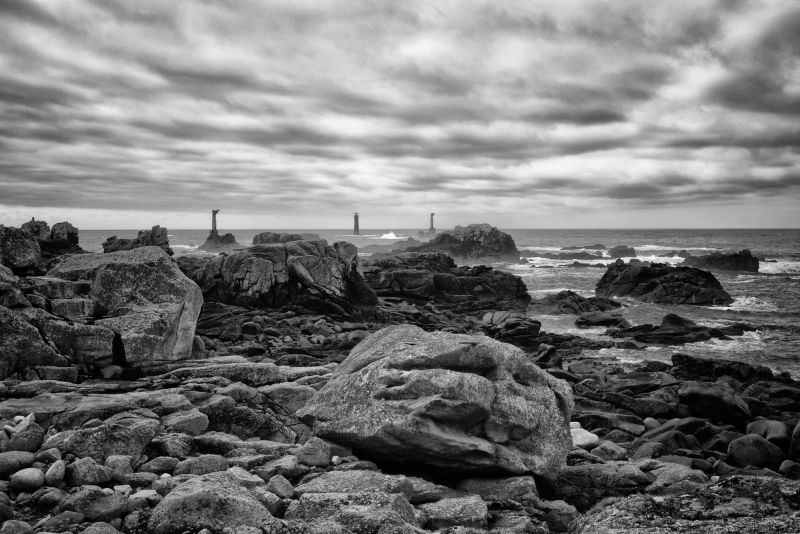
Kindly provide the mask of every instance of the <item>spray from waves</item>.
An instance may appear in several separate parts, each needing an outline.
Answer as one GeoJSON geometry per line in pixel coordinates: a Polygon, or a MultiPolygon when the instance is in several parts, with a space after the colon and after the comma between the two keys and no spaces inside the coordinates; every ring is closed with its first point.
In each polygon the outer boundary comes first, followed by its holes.
{"type": "Polygon", "coordinates": [[[720,310],[745,311],[750,312],[775,312],[779,311],[779,307],[774,303],[767,299],[754,296],[744,296],[740,297],[736,297],[734,301],[730,306],[724,307],[715,307],[715,309],[720,310]]]}
{"type": "Polygon", "coordinates": [[[775,274],[779,275],[786,274],[800,274],[800,262],[794,261],[776,261],[774,262],[761,262],[759,265],[759,273],[768,274],[775,274]]]}

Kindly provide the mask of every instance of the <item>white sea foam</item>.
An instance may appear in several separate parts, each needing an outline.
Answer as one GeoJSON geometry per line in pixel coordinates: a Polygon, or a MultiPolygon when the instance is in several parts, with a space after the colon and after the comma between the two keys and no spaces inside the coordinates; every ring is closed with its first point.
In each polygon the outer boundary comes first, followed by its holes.
{"type": "Polygon", "coordinates": [[[716,309],[727,309],[737,311],[750,311],[771,312],[775,312],[779,310],[778,306],[766,299],[753,296],[744,296],[742,297],[737,297],[731,305],[727,307],[716,307],[716,309]]]}
{"type": "Polygon", "coordinates": [[[759,267],[759,272],[766,274],[800,274],[800,262],[794,261],[778,261],[774,262],[760,262],[759,267]]]}
{"type": "Polygon", "coordinates": [[[634,245],[633,248],[638,251],[640,250],[647,251],[675,251],[679,250],[696,251],[718,251],[723,249],[712,247],[707,247],[685,246],[678,245],[670,246],[646,244],[641,245],[634,245]]]}

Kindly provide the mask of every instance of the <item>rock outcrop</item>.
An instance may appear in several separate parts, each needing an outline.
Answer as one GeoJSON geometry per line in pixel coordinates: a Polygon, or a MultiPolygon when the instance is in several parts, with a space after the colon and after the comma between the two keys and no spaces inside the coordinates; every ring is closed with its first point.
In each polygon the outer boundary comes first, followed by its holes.
{"type": "Polygon", "coordinates": [[[46,221],[39,221],[32,219],[21,226],[22,230],[28,233],[38,241],[44,259],[47,260],[62,254],[84,252],[79,246],[79,236],[78,229],[68,222],[62,222],[56,223],[51,230],[46,221]]]}
{"type": "Polygon", "coordinates": [[[598,283],[595,291],[598,296],[630,296],[646,302],[668,304],[721,305],[727,305],[733,302],[731,296],[724,290],[719,282],[711,273],[692,267],[676,267],[666,264],[648,264],[637,262],[625,263],[618,259],[614,264],[610,265],[598,283]]]}
{"type": "Polygon", "coordinates": [[[156,247],[142,247],[136,249],[105,254],[83,254],[66,257],[47,273],[48,277],[76,282],[85,281],[91,284],[88,295],[95,305],[96,325],[111,329],[119,338],[116,356],[120,361],[133,365],[142,365],[156,361],[187,359],[191,356],[195,327],[203,302],[200,288],[184,275],[163,249],[156,247]]]}
{"type": "Polygon", "coordinates": [[[28,232],[17,228],[11,227],[0,226],[0,264],[7,266],[16,274],[21,275],[36,274],[40,269],[40,264],[42,260],[41,248],[37,239],[28,232]]]}
{"type": "Polygon", "coordinates": [[[302,233],[298,234],[290,233],[263,232],[253,236],[252,245],[265,244],[285,243],[291,241],[314,240],[321,240],[321,238],[318,234],[306,233],[302,233]]]}
{"type": "Polygon", "coordinates": [[[416,302],[434,302],[437,306],[458,309],[466,313],[502,309],[524,309],[530,301],[526,286],[519,277],[484,266],[456,267],[454,260],[444,253],[429,252],[425,253],[407,252],[394,255],[362,259],[362,267],[367,284],[381,297],[394,297],[416,302]]]}
{"type": "Polygon", "coordinates": [[[572,407],[572,395],[566,383],[554,378],[531,363],[520,349],[485,337],[451,334],[441,332],[427,333],[417,327],[402,325],[385,328],[361,342],[339,366],[328,383],[296,414],[313,427],[315,434],[384,461],[432,465],[457,472],[534,473],[545,477],[552,476],[563,463],[571,442],[569,423],[572,407]]]}
{"type": "Polygon", "coordinates": [[[211,231],[209,235],[202,245],[199,248],[204,251],[212,252],[227,251],[245,248],[244,245],[239,244],[232,233],[218,234],[217,231],[211,231]]]}
{"type": "Polygon", "coordinates": [[[356,246],[340,241],[330,246],[324,240],[312,241],[293,241],[279,244],[257,245],[225,255],[210,257],[184,257],[177,259],[181,269],[201,287],[205,300],[250,307],[289,307],[348,316],[368,312],[376,303],[375,295],[364,282],[360,271],[356,246]]]}
{"type": "Polygon", "coordinates": [[[139,231],[137,237],[132,239],[119,238],[115,235],[109,237],[102,243],[103,253],[108,253],[149,246],[154,246],[162,248],[165,252],[171,256],[173,252],[169,244],[168,233],[168,229],[155,224],[151,230],[145,230],[139,231]]]}
{"type": "Polygon", "coordinates": [[[471,260],[487,258],[518,261],[520,255],[512,237],[488,224],[472,224],[465,227],[457,226],[452,231],[448,231],[438,234],[426,244],[406,249],[410,252],[441,252],[456,258],[461,258],[471,260]]]}
{"type": "Polygon", "coordinates": [[[710,255],[686,257],[681,265],[696,267],[703,269],[730,270],[734,271],[759,272],[759,258],[755,257],[748,248],[737,252],[726,253],[722,252],[715,252],[710,255]]]}

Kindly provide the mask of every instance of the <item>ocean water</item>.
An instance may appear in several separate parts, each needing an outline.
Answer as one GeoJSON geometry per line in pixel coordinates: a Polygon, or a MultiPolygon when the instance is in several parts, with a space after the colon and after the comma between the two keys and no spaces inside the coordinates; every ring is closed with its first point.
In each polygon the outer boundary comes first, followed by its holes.
{"type": "MultiPolygon", "coordinates": [[[[648,304],[629,299],[621,299],[626,306],[622,312],[632,324],[659,323],[666,313],[675,313],[709,327],[743,322],[755,326],[756,330],[730,340],[716,340],[677,347],[650,347],[644,350],[605,349],[592,354],[617,357],[624,362],[635,362],[647,359],[667,361],[678,351],[699,356],[730,359],[766,365],[778,371],[788,371],[796,378],[800,378],[800,229],[660,230],[605,230],[506,229],[521,250],[534,251],[525,263],[495,263],[496,268],[512,272],[522,278],[534,299],[569,288],[583,296],[592,296],[597,282],[605,271],[605,267],[573,267],[573,261],[560,261],[537,257],[534,252],[550,253],[559,252],[564,247],[578,247],[602,244],[609,248],[618,245],[633,246],[640,260],[680,264],[682,257],[660,257],[672,251],[685,250],[694,255],[748,248],[766,259],[760,265],[760,273],[746,273],[715,271],[715,275],[736,301],[727,307],[669,306],[648,304]]],[[[371,244],[390,244],[410,237],[425,241],[431,237],[416,230],[388,229],[364,229],[361,236],[353,236],[350,230],[314,230],[282,229],[277,231],[316,233],[330,242],[345,240],[362,247],[371,244]]],[[[606,339],[603,328],[577,329],[572,315],[537,316],[546,331],[578,334],[589,338],[606,339]]],[[[177,255],[204,253],[199,248],[208,234],[208,230],[174,230],[169,232],[171,245],[177,255]]],[[[136,237],[136,230],[81,230],[79,243],[87,251],[102,252],[101,243],[109,236],[136,237]]],[[[230,230],[242,245],[249,245],[254,235],[264,230],[238,229],[230,230]]],[[[606,264],[616,260],[604,258],[584,262],[606,264]]]]}

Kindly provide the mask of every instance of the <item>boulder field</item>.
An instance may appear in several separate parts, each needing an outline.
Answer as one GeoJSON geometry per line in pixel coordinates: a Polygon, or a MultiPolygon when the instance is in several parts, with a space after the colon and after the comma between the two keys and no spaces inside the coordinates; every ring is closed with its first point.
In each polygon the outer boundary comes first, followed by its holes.
{"type": "Polygon", "coordinates": [[[360,260],[353,246],[270,236],[270,242],[225,255],[174,260],[159,247],[57,257],[40,276],[0,264],[0,357],[4,379],[0,385],[0,533],[181,534],[541,533],[800,532],[800,384],[787,375],[732,359],[700,359],[688,353],[674,353],[671,362],[623,363],[611,357],[584,356],[580,350],[632,343],[690,342],[712,332],[676,316],[667,316],[660,326],[621,326],[623,307],[606,297],[586,298],[567,292],[528,305],[526,287],[514,276],[482,267],[458,268],[448,256],[427,251],[360,260]],[[602,342],[543,331],[532,313],[570,313],[589,326],[609,315],[622,340],[602,342]]]}

